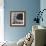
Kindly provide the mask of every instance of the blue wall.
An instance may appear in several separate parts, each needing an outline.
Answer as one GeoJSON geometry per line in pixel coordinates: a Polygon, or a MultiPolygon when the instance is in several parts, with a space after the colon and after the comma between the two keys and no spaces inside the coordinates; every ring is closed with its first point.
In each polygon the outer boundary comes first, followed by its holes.
{"type": "Polygon", "coordinates": [[[36,18],[36,14],[35,14],[38,10],[39,12],[40,6],[40,0],[4,0],[4,32],[5,38],[4,36],[5,40],[12,41],[17,41],[21,38],[25,36],[28,32],[32,30],[33,20],[35,16],[36,18]],[[10,27],[10,12],[11,10],[18,11],[26,11],[26,26],[24,27],[10,27]]]}
{"type": "MultiPolygon", "coordinates": [[[[40,25],[45,26],[46,28],[46,10],[43,12],[42,18],[43,16],[43,21],[44,22],[40,21],[40,25]]],[[[40,3],[40,10],[43,11],[41,10],[46,9],[46,4],[46,0],[41,0],[40,3]]]]}

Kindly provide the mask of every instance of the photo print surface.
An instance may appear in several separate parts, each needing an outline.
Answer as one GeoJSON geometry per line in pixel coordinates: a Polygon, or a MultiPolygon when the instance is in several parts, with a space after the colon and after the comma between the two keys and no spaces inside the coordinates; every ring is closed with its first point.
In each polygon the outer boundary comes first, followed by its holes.
{"type": "Polygon", "coordinates": [[[11,11],[10,14],[10,25],[13,26],[24,26],[25,24],[25,12],[23,11],[11,11]]]}

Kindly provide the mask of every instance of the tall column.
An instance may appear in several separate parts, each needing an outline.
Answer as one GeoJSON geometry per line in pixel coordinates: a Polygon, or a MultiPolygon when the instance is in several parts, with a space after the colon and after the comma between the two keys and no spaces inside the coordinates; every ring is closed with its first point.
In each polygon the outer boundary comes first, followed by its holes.
{"type": "MultiPolygon", "coordinates": [[[[43,21],[44,22],[40,21],[40,25],[42,25],[46,27],[46,10],[43,12],[42,18],[43,16],[43,21]]],[[[46,0],[40,0],[40,10],[46,9],[46,4],[46,0]]],[[[46,43],[46,35],[45,37],[45,45],[46,43]]]]}
{"type": "Polygon", "coordinates": [[[0,42],[3,42],[4,40],[4,0],[0,0],[0,42]]]}

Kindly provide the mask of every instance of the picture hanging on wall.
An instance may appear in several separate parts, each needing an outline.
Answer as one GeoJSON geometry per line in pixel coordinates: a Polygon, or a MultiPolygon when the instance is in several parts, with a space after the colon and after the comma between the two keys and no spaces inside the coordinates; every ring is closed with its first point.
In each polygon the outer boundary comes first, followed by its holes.
{"type": "Polygon", "coordinates": [[[26,12],[24,11],[10,11],[10,26],[25,26],[26,24],[26,12]]]}

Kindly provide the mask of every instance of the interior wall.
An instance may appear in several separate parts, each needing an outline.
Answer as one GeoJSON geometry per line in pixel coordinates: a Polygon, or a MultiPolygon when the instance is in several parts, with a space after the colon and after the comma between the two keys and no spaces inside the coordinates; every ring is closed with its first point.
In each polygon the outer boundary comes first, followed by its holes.
{"type": "Polygon", "coordinates": [[[33,21],[34,17],[38,16],[36,15],[36,11],[37,13],[40,9],[40,0],[4,0],[4,36],[5,40],[10,41],[17,41],[21,38],[25,37],[26,34],[30,31],[32,31],[32,25],[35,23],[33,21]],[[10,24],[10,11],[26,11],[26,26],[24,27],[11,27],[10,24]]]}
{"type": "MultiPolygon", "coordinates": [[[[43,21],[44,22],[40,21],[40,25],[45,26],[46,28],[46,10],[44,10],[42,17],[43,17],[43,21]]],[[[41,0],[40,3],[40,7],[41,11],[44,9],[46,9],[46,0],[41,0]]]]}

